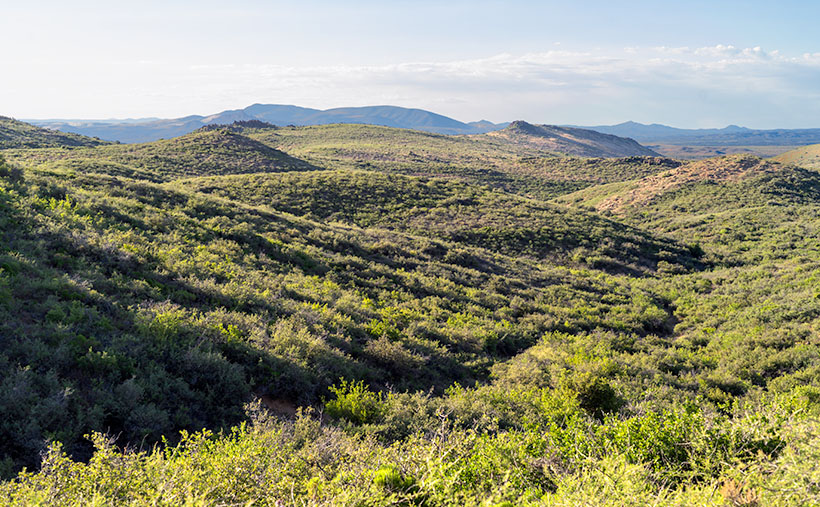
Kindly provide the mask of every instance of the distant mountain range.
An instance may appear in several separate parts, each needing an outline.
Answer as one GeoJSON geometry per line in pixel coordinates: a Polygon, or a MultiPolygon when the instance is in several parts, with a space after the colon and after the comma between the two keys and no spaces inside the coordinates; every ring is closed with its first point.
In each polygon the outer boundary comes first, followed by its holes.
{"type": "Polygon", "coordinates": [[[207,116],[194,115],[176,119],[112,120],[26,120],[41,127],[126,143],[146,142],[183,135],[207,125],[220,124],[231,124],[236,121],[258,120],[277,125],[319,125],[339,123],[368,124],[411,129],[443,134],[480,134],[504,128],[508,123],[497,124],[487,121],[464,123],[451,118],[424,110],[389,106],[350,107],[321,110],[289,105],[273,105],[255,104],[244,109],[230,110],[207,116]]]}
{"type": "Polygon", "coordinates": [[[820,143],[820,128],[810,129],[785,129],[757,130],[731,125],[721,129],[681,129],[659,124],[652,124],[648,125],[631,121],[611,126],[587,126],[579,127],[600,132],[634,139],[643,144],[661,144],[707,146],[711,145],[724,146],[758,146],[781,145],[803,145],[820,143]]]}
{"type": "MultiPolygon", "coordinates": [[[[255,104],[243,109],[229,110],[207,116],[195,115],[172,119],[151,118],[119,120],[25,120],[33,124],[55,130],[126,143],[146,142],[183,135],[208,125],[257,120],[281,126],[292,125],[301,126],[341,123],[368,124],[417,130],[448,135],[481,134],[504,129],[510,122],[496,124],[485,120],[465,123],[430,111],[392,106],[347,107],[322,110],[289,105],[255,104]]],[[[820,129],[784,129],[758,130],[732,125],[719,129],[681,129],[659,124],[645,124],[629,121],[621,124],[606,126],[585,126],[565,125],[633,139],[644,145],[732,146],[796,146],[820,143],[820,129]]]]}

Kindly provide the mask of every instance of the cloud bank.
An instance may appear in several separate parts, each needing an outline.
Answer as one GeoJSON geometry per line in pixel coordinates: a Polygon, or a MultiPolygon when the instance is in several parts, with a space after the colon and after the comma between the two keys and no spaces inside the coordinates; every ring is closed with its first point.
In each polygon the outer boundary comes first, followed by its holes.
{"type": "Polygon", "coordinates": [[[761,128],[818,126],[820,115],[820,53],[789,56],[776,51],[719,45],[711,47],[662,47],[591,51],[554,50],[524,54],[500,54],[480,59],[434,62],[411,62],[377,66],[284,66],[268,63],[237,65],[181,65],[164,61],[110,62],[87,69],[102,77],[94,82],[64,83],[77,94],[103,98],[120,113],[123,103],[134,105],[134,113],[166,110],[172,105],[176,112],[211,113],[223,108],[239,108],[254,102],[287,103],[323,108],[351,105],[389,104],[430,109],[466,121],[484,118],[496,121],[523,119],[544,123],[605,124],[629,120],[664,123],[687,127],[715,127],[732,123],[761,128]]]}

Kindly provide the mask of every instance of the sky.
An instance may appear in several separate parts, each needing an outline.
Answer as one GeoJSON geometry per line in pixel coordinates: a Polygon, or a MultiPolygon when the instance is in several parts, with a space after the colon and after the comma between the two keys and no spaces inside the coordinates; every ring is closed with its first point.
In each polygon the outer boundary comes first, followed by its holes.
{"type": "Polygon", "coordinates": [[[85,0],[0,0],[0,115],[31,119],[168,118],[242,108],[253,103],[288,104],[319,108],[389,104],[426,109],[464,121],[488,120],[498,122],[518,119],[549,124],[606,125],[630,120],[691,128],[722,127],[732,123],[752,128],[820,128],[820,2],[810,0],[612,1],[494,1],[362,0],[332,1],[176,0],[128,2],[85,0]]]}

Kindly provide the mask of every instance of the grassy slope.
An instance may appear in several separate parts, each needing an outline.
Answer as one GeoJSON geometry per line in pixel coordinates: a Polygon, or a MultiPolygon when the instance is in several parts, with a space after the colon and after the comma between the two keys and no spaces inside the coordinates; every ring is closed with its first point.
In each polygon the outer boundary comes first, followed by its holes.
{"type": "Polygon", "coordinates": [[[739,146],[695,146],[664,144],[650,144],[647,146],[654,151],[668,157],[685,160],[693,160],[716,157],[725,155],[744,154],[762,157],[773,157],[794,149],[794,147],[789,145],[739,146]]]}
{"type": "MultiPolygon", "coordinates": [[[[586,189],[557,198],[557,202],[592,206],[597,209],[617,212],[640,207],[674,193],[699,193],[693,188],[714,187],[714,192],[723,191],[724,197],[736,202],[759,203],[762,196],[769,194],[776,195],[790,195],[795,198],[800,194],[809,193],[808,199],[812,199],[812,186],[816,173],[746,155],[735,155],[692,162],[678,167],[630,181],[610,184],[586,189]]],[[[717,205],[722,205],[718,197],[712,196],[711,200],[717,205]]]]}
{"type": "Polygon", "coordinates": [[[0,116],[0,149],[23,148],[71,147],[96,146],[109,143],[95,138],[45,129],[9,118],[0,116]]]}
{"type": "Polygon", "coordinates": [[[229,129],[204,129],[182,137],[143,144],[110,146],[87,150],[50,149],[7,151],[8,158],[16,164],[31,167],[41,164],[64,167],[80,172],[99,172],[160,182],[188,176],[303,170],[320,168],[373,170],[382,172],[452,178],[471,183],[485,184],[504,191],[541,198],[551,197],[603,182],[629,180],[662,171],[675,164],[673,160],[648,157],[630,157],[618,159],[589,159],[563,156],[512,143],[504,139],[481,136],[446,136],[415,131],[364,125],[329,125],[312,127],[272,128],[248,126],[234,126],[229,129]]]}
{"type": "Polygon", "coordinates": [[[555,196],[597,183],[631,179],[664,170],[664,165],[672,162],[654,158],[630,157],[619,159],[588,159],[564,156],[526,145],[517,144],[504,138],[487,136],[446,136],[399,129],[361,125],[327,125],[327,126],[267,129],[243,129],[246,135],[318,166],[339,169],[360,169],[405,174],[456,178],[467,182],[485,184],[505,191],[542,198],[555,196]]]}
{"type": "Polygon", "coordinates": [[[275,149],[241,135],[222,129],[203,129],[181,137],[141,144],[104,146],[91,149],[14,151],[8,152],[8,159],[22,165],[33,166],[42,164],[69,169],[83,173],[96,172],[157,181],[167,181],[182,177],[221,174],[310,170],[316,168],[305,162],[295,159],[275,149]]]}
{"type": "Polygon", "coordinates": [[[670,261],[684,269],[692,266],[692,259],[686,248],[586,212],[578,211],[442,179],[430,179],[391,174],[357,171],[322,171],[306,173],[265,174],[201,178],[179,182],[178,186],[219,195],[250,204],[263,205],[320,220],[344,221],[364,227],[383,227],[484,248],[510,255],[527,256],[566,265],[581,262],[612,270],[637,272],[657,269],[658,263],[670,261]]]}
{"type": "Polygon", "coordinates": [[[385,230],[342,225],[326,225],[274,211],[197,194],[115,176],[71,173],[60,169],[39,169],[25,173],[25,180],[3,185],[2,322],[7,341],[0,363],[4,370],[2,412],[10,415],[2,427],[5,456],[18,462],[34,459],[45,434],[61,440],[82,457],[81,434],[103,427],[122,434],[123,441],[153,440],[183,428],[216,427],[236,421],[253,390],[290,402],[315,403],[325,388],[343,376],[404,389],[444,388],[453,382],[486,379],[492,364],[535,342],[544,332],[600,328],[641,335],[662,328],[666,313],[655,297],[599,271],[565,268],[510,257],[463,243],[411,236],[385,230]]]}

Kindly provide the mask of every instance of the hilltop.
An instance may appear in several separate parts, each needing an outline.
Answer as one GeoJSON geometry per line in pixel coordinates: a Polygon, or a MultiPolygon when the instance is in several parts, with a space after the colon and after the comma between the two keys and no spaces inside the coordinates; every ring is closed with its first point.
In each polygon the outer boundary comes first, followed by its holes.
{"type": "Polygon", "coordinates": [[[108,143],[99,139],[39,127],[7,117],[0,116],[0,149],[21,148],[71,147],[96,146],[108,143]]]}
{"type": "Polygon", "coordinates": [[[820,170],[820,144],[815,144],[813,145],[800,147],[777,156],[772,159],[772,160],[784,163],[792,164],[811,169],[820,170]]]}
{"type": "Polygon", "coordinates": [[[544,125],[533,125],[523,121],[515,121],[504,129],[486,135],[492,137],[505,139],[512,143],[526,146],[546,151],[585,157],[619,157],[642,156],[659,156],[658,154],[642,146],[632,139],[597,132],[585,129],[544,125]]]}
{"type": "Polygon", "coordinates": [[[733,155],[690,162],[671,169],[628,182],[611,184],[579,191],[559,198],[560,202],[583,202],[600,210],[620,211],[641,206],[684,187],[691,187],[697,185],[734,185],[754,179],[768,176],[782,172],[787,167],[782,164],[747,155],[733,155]]]}
{"type": "Polygon", "coordinates": [[[182,177],[224,174],[310,170],[315,168],[310,164],[292,157],[276,149],[237,133],[222,128],[213,128],[201,130],[172,139],[140,144],[123,144],[103,146],[92,149],[54,150],[44,150],[28,152],[17,151],[9,153],[9,158],[28,165],[47,163],[54,167],[62,167],[81,172],[98,172],[147,179],[153,181],[166,181],[182,177]]]}

